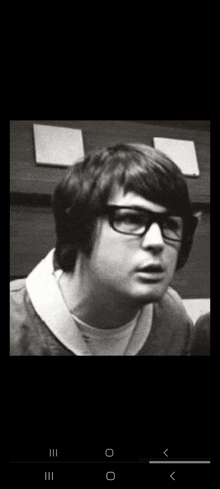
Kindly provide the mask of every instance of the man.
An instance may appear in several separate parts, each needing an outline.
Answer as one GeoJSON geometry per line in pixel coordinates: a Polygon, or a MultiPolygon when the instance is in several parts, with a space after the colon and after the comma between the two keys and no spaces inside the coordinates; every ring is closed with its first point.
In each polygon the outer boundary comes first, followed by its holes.
{"type": "Polygon", "coordinates": [[[137,144],[119,144],[93,152],[72,166],[55,190],[53,204],[57,238],[56,247],[36,267],[25,280],[11,282],[11,355],[54,355],[58,356],[97,355],[147,356],[152,355],[188,355],[191,347],[193,327],[179,296],[169,285],[177,268],[181,268],[187,259],[191,247],[197,219],[193,214],[184,177],[176,165],[164,154],[148,146],[137,144]]]}

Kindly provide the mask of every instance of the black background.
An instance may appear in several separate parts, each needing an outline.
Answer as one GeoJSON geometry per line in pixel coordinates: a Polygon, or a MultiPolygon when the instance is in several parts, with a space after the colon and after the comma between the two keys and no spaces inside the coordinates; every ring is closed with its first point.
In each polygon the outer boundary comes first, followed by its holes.
{"type": "MultiPolygon", "coordinates": [[[[160,446],[162,450],[171,447],[176,454],[183,453],[196,458],[202,454],[212,456],[211,429],[212,382],[210,365],[212,357],[156,358],[147,357],[105,358],[64,357],[38,358],[10,357],[9,362],[9,378],[8,393],[9,419],[8,430],[10,461],[16,449],[25,450],[30,446],[39,451],[55,447],[64,449],[85,445],[96,449],[121,446],[134,448],[140,453],[152,454],[152,447],[160,446]]],[[[11,91],[10,105],[11,111],[10,119],[26,119],[41,119],[43,110],[45,119],[68,119],[66,108],[72,116],[87,119],[93,117],[107,119],[126,116],[174,119],[210,119],[205,109],[209,108],[209,86],[206,82],[209,72],[206,56],[204,80],[204,66],[191,50],[193,64],[185,64],[185,56],[179,56],[179,73],[175,63],[175,72],[160,65],[160,74],[153,71],[149,58],[142,58],[142,64],[126,65],[126,77],[116,75],[116,69],[107,63],[105,75],[98,70],[97,83],[92,82],[94,72],[86,66],[87,76],[83,77],[81,71],[77,70],[78,76],[68,78],[69,92],[66,86],[66,76],[61,86],[53,76],[53,69],[44,80],[36,76],[36,69],[27,77],[18,78],[11,91]],[[79,95],[78,105],[70,97],[73,91],[79,95]],[[148,66],[147,75],[144,66],[147,61],[148,66]],[[135,75],[131,81],[131,72],[135,75]]],[[[10,464],[11,481],[16,473],[10,464]]],[[[89,463],[85,468],[84,475],[88,474],[89,463]]],[[[154,468],[161,475],[161,466],[154,468]]],[[[16,464],[18,472],[24,466],[16,464]]],[[[65,481],[70,484],[67,473],[65,481]]],[[[89,465],[96,470],[96,464],[89,465]]],[[[131,472],[134,466],[130,464],[131,472]]],[[[186,477],[185,470],[182,477],[186,477]]]]}

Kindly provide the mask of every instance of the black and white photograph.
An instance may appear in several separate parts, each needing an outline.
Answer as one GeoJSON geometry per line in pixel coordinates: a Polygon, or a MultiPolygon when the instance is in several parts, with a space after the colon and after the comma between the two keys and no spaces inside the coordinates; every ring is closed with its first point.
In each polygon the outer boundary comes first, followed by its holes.
{"type": "Polygon", "coordinates": [[[41,120],[10,120],[10,356],[210,356],[210,120],[204,120],[41,120]]]}

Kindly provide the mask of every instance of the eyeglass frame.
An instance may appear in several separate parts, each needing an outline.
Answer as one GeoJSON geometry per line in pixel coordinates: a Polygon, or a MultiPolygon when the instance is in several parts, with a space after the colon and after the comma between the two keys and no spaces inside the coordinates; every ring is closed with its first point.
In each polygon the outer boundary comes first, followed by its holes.
{"type": "Polygon", "coordinates": [[[179,239],[171,238],[164,236],[163,232],[163,228],[160,223],[164,219],[171,217],[181,217],[183,220],[183,216],[179,214],[175,214],[168,211],[166,212],[161,212],[157,213],[141,207],[135,206],[124,206],[112,205],[108,204],[110,205],[106,205],[106,214],[108,215],[109,223],[113,230],[120,234],[137,236],[139,237],[143,237],[149,229],[151,225],[155,222],[159,225],[162,235],[164,239],[173,242],[177,242],[181,243],[183,240],[183,236],[179,239]],[[127,209],[134,210],[148,214],[153,215],[153,219],[150,219],[150,225],[148,221],[145,225],[145,230],[141,234],[137,233],[129,233],[120,231],[114,227],[115,211],[118,209],[127,209]]]}

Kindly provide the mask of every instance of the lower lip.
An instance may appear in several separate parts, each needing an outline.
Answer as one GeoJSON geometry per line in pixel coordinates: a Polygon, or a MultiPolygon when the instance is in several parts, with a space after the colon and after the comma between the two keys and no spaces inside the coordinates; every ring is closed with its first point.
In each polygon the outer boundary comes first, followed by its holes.
{"type": "Polygon", "coordinates": [[[143,280],[150,282],[159,282],[163,280],[165,276],[165,273],[163,272],[151,272],[139,271],[138,274],[143,280]]]}

